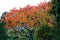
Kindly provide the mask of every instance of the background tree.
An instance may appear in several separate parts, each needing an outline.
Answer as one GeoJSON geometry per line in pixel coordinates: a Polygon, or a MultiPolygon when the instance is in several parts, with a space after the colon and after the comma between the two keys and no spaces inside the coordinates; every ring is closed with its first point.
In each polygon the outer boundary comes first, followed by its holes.
{"type": "MultiPolygon", "coordinates": [[[[53,26],[55,22],[54,23],[54,18],[51,14],[50,16],[48,12],[51,8],[51,4],[47,3],[48,2],[44,2],[40,4],[37,5],[39,6],[33,6],[27,5],[26,7],[18,9],[14,8],[8,12],[7,12],[5,16],[4,15],[6,22],[6,27],[8,30],[9,32],[10,29],[14,29],[10,31],[12,34],[7,34],[10,36],[11,40],[15,40],[15,38],[16,36],[17,38],[16,39],[19,40],[19,38],[17,36],[19,35],[15,36],[13,36],[17,34],[18,34],[24,36],[21,38],[25,37],[30,39],[27,40],[33,40],[33,35],[35,32],[36,27],[38,30],[36,31],[37,35],[36,33],[37,36],[37,39],[35,40],[40,40],[40,37],[41,39],[41,40],[45,40],[43,39],[47,40],[52,39],[52,36],[49,34],[51,30],[50,29],[50,28],[45,25],[48,25],[52,27],[53,26]],[[41,24],[45,24],[41,29],[40,31],[40,25],[43,25],[41,24]],[[27,30],[27,34],[25,33],[26,31],[24,30],[27,30]],[[43,38],[41,38],[42,37],[43,35],[43,38]],[[39,27],[39,28],[38,29],[38,27],[39,27]],[[16,29],[16,30],[15,31],[15,29],[16,29]],[[17,32],[17,30],[18,30],[18,31],[17,32]],[[24,31],[25,31],[25,32],[24,33],[24,31]],[[46,33],[46,31],[47,31],[47,32],[46,33]],[[48,31],[49,31],[49,32],[48,33],[48,31]],[[41,33],[42,33],[42,34],[41,35],[41,33]],[[39,35],[38,36],[38,34],[39,34],[39,35]]],[[[25,39],[20,39],[23,40],[25,39]]],[[[52,34],[53,34],[53,33],[52,32],[52,34]]]]}
{"type": "Polygon", "coordinates": [[[56,32],[57,30],[56,35],[58,35],[54,37],[56,37],[56,40],[60,40],[59,36],[60,38],[60,0],[51,0],[52,6],[52,10],[51,8],[50,13],[54,15],[56,23],[55,27],[56,25],[56,32]]]}
{"type": "Polygon", "coordinates": [[[6,24],[5,20],[4,22],[5,18],[3,16],[0,21],[0,40],[7,40],[7,32],[6,34],[7,31],[5,26],[6,24]]]}
{"type": "Polygon", "coordinates": [[[56,19],[57,25],[58,28],[60,25],[60,0],[51,0],[52,4],[52,10],[51,8],[50,13],[54,15],[56,19]]]}

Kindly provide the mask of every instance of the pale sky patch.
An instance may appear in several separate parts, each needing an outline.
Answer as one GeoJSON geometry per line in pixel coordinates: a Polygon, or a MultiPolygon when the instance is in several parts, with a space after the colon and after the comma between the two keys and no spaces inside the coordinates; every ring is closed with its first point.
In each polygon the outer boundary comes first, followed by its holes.
{"type": "MultiPolygon", "coordinates": [[[[41,2],[45,1],[43,0],[0,0],[0,17],[4,11],[8,11],[15,7],[17,8],[22,7],[24,7],[29,4],[32,6],[33,4],[35,6],[41,2]]],[[[48,2],[50,0],[45,0],[48,2]]]]}

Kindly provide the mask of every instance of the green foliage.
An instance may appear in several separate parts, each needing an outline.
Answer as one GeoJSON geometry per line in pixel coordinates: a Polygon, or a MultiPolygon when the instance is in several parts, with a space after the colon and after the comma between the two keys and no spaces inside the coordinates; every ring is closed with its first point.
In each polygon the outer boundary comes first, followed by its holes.
{"type": "Polygon", "coordinates": [[[8,29],[7,33],[9,37],[8,40],[18,40],[19,38],[20,36],[21,38],[20,33],[16,32],[12,29],[8,29]]]}
{"type": "Polygon", "coordinates": [[[2,18],[3,16],[4,18],[7,12],[5,10],[5,13],[4,11],[1,17],[2,18]]]}
{"type": "Polygon", "coordinates": [[[50,27],[52,26],[44,25],[40,25],[40,26],[36,28],[34,35],[34,37],[35,35],[34,40],[60,40],[59,36],[60,37],[58,34],[60,32],[58,32],[56,27],[54,26],[50,27]]]}
{"type": "MultiPolygon", "coordinates": [[[[55,18],[57,23],[54,23],[57,25],[52,26],[48,26],[48,24],[49,20],[47,20],[46,22],[45,17],[44,15],[41,25],[40,23],[40,26],[36,27],[32,27],[29,29],[30,28],[26,28],[22,30],[8,29],[7,31],[5,27],[6,23],[4,21],[5,19],[1,21],[0,22],[0,29],[1,27],[0,32],[0,40],[60,40],[60,1],[58,0],[51,0],[51,2],[53,5],[52,6],[52,10],[51,8],[50,13],[54,15],[55,18]],[[44,23],[44,24],[43,25],[43,23],[44,23]],[[31,30],[31,28],[32,28],[32,29],[31,30]],[[33,29],[35,30],[32,30],[33,29]],[[7,35],[8,35],[8,36],[7,37],[7,35]]],[[[2,19],[3,19],[7,12],[4,12],[2,15],[2,19]]],[[[50,17],[46,15],[47,19],[49,17],[50,19],[50,17]]],[[[40,17],[39,16],[39,18],[40,18],[40,17]]],[[[32,18],[31,17],[31,19],[32,19],[32,18]]],[[[51,18],[51,20],[52,20],[52,19],[51,18]]],[[[33,23],[32,22],[32,24],[33,24],[33,23]]]]}
{"type": "Polygon", "coordinates": [[[51,14],[52,13],[56,16],[60,15],[60,3],[55,3],[57,4],[54,4],[51,10],[51,14]]]}
{"type": "Polygon", "coordinates": [[[7,36],[6,31],[7,31],[5,27],[5,25],[6,23],[2,21],[0,21],[0,40],[7,40],[7,36]]]}
{"type": "Polygon", "coordinates": [[[55,4],[59,2],[60,2],[60,0],[51,0],[52,3],[55,4]]]}
{"type": "MultiPolygon", "coordinates": [[[[34,34],[32,32],[33,38],[33,40],[60,40],[60,38],[58,37],[60,37],[58,33],[58,31],[56,27],[54,26],[49,26],[45,24],[43,26],[43,24],[39,26],[33,31],[35,31],[34,34]]],[[[32,36],[28,33],[31,33],[26,29],[25,29],[21,31],[16,31],[13,29],[8,29],[7,33],[9,37],[9,39],[7,40],[30,40],[29,36],[32,36]]]]}
{"type": "Polygon", "coordinates": [[[8,40],[29,40],[29,36],[28,38],[29,35],[28,30],[24,29],[25,30],[20,30],[18,31],[14,29],[8,29],[7,33],[9,37],[8,40]]]}
{"type": "Polygon", "coordinates": [[[55,29],[56,35],[54,36],[56,36],[55,40],[60,40],[59,36],[60,38],[60,0],[51,0],[51,1],[53,5],[51,11],[50,9],[51,15],[52,13],[55,17],[56,21],[56,26],[55,24],[56,27],[56,31],[55,29]]]}
{"type": "Polygon", "coordinates": [[[53,5],[51,11],[50,9],[50,13],[54,15],[56,19],[56,21],[60,20],[60,0],[51,0],[51,1],[53,5]]]}

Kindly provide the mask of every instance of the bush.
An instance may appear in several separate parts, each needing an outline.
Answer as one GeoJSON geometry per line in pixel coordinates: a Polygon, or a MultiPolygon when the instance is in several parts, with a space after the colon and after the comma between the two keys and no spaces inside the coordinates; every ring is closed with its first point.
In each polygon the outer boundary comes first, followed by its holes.
{"type": "Polygon", "coordinates": [[[6,33],[7,31],[5,27],[6,22],[0,21],[0,40],[7,40],[7,34],[6,33]]]}
{"type": "Polygon", "coordinates": [[[47,25],[40,25],[40,26],[36,28],[35,32],[34,36],[35,34],[35,40],[54,40],[55,32],[55,27],[51,27],[47,25]]]}

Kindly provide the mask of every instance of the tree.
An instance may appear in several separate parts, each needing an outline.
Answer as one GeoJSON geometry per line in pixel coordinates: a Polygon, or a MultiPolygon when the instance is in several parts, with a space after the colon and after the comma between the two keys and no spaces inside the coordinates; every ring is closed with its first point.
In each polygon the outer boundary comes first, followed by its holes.
{"type": "Polygon", "coordinates": [[[35,40],[58,40],[60,39],[56,39],[58,38],[57,33],[56,35],[56,30],[55,26],[51,26],[53,27],[43,24],[41,25],[35,29],[35,33],[34,34],[35,40]],[[56,37],[56,36],[57,36],[57,37],[56,37]]]}
{"type": "Polygon", "coordinates": [[[48,10],[49,11],[51,7],[49,6],[51,5],[46,2],[44,2],[42,3],[37,6],[31,6],[27,5],[26,7],[18,9],[13,8],[13,9],[9,11],[11,12],[7,12],[6,16],[5,14],[5,19],[7,23],[6,24],[6,28],[10,28],[15,29],[15,28],[19,29],[20,32],[20,29],[24,29],[24,28],[29,32],[27,32],[29,35],[29,40],[33,40],[33,34],[34,28],[35,28],[42,24],[46,24],[47,21],[48,21],[47,25],[48,23],[49,25],[54,23],[54,21],[50,21],[54,19],[53,17],[48,14],[48,10]],[[26,27],[21,27],[24,26],[26,27]],[[52,19],[51,20],[51,18],[52,18],[52,19]]]}
{"type": "Polygon", "coordinates": [[[5,27],[6,23],[4,20],[4,16],[2,19],[1,17],[0,26],[0,40],[7,40],[7,34],[6,33],[7,31],[5,27]]]}
{"type": "Polygon", "coordinates": [[[49,6],[51,5],[46,2],[44,2],[42,3],[37,6],[33,6],[27,5],[26,7],[22,8],[19,9],[19,10],[15,8],[14,7],[11,11],[10,9],[10,12],[7,12],[6,16],[5,16],[7,24],[6,26],[7,28],[11,28],[20,27],[22,24],[23,22],[24,24],[27,28],[32,27],[38,26],[39,25],[45,23],[44,20],[46,19],[50,19],[51,16],[49,16],[48,11],[49,11],[51,7],[49,6]]]}
{"type": "Polygon", "coordinates": [[[56,30],[57,32],[56,33],[57,37],[56,35],[56,40],[60,40],[59,36],[60,38],[60,0],[51,0],[52,5],[52,9],[50,10],[50,14],[53,14],[55,18],[56,23],[55,27],[56,25],[56,30]]]}
{"type": "Polygon", "coordinates": [[[5,16],[7,12],[5,12],[7,11],[3,12],[2,17],[6,17],[5,16]]]}
{"type": "Polygon", "coordinates": [[[54,15],[56,19],[57,25],[58,27],[60,25],[59,21],[60,23],[60,0],[51,0],[51,1],[53,5],[52,6],[52,10],[51,8],[50,13],[54,15]]]}

